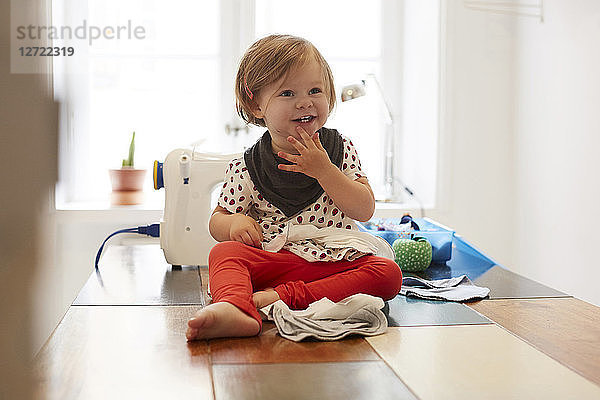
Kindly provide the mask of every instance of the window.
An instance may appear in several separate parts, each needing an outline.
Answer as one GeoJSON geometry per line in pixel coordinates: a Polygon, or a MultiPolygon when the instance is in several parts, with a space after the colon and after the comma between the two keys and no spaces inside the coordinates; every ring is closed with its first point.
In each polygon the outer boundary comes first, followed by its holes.
{"type": "MultiPolygon", "coordinates": [[[[426,203],[432,203],[435,195],[435,166],[437,142],[437,78],[439,71],[439,7],[438,0],[413,2],[374,0],[308,0],[301,3],[288,0],[175,0],[171,1],[145,0],[89,0],[87,8],[74,0],[53,1],[54,25],[79,24],[84,17],[89,25],[108,26],[133,24],[143,26],[146,33],[144,40],[98,40],[87,48],[87,57],[79,74],[68,74],[65,65],[55,64],[55,85],[57,96],[64,101],[61,167],[61,186],[57,192],[58,202],[107,201],[110,190],[107,169],[120,167],[120,162],[126,155],[131,132],[136,130],[136,165],[151,170],[153,159],[161,160],[173,149],[194,144],[206,151],[238,152],[251,145],[263,133],[263,127],[227,133],[224,125],[241,127],[241,120],[235,116],[233,85],[237,63],[246,47],[257,38],[272,33],[292,33],[312,40],[332,66],[339,102],[326,126],[337,129],[356,143],[364,168],[379,198],[383,194],[384,142],[386,110],[372,77],[377,77],[392,108],[396,123],[395,174],[416,191],[426,203]],[[366,79],[368,95],[345,103],[339,100],[340,87],[366,79]]],[[[148,175],[146,192],[158,205],[163,195],[152,190],[151,177],[148,175]]]]}
{"type": "MultiPolygon", "coordinates": [[[[150,169],[154,159],[163,160],[169,151],[189,144],[206,136],[215,137],[221,128],[218,118],[218,105],[213,98],[220,89],[217,81],[211,78],[219,73],[219,2],[215,0],[124,1],[118,0],[90,1],[89,20],[91,26],[124,25],[128,20],[137,21],[146,28],[147,36],[143,41],[105,40],[90,48],[90,88],[89,129],[90,135],[89,172],[92,182],[106,183],[106,169],[120,167],[121,159],[125,157],[132,131],[136,131],[136,165],[150,169]]],[[[111,190],[104,183],[86,190],[87,195],[96,197],[111,190]]]]}

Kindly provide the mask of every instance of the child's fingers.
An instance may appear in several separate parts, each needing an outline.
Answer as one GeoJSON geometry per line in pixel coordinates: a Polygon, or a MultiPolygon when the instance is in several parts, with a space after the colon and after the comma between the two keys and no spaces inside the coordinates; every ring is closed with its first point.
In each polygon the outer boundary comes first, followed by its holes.
{"type": "Polygon", "coordinates": [[[318,131],[314,133],[312,137],[313,141],[318,149],[321,150],[325,150],[320,141],[319,133],[318,131]]]}
{"type": "Polygon", "coordinates": [[[252,245],[252,241],[247,232],[243,231],[238,233],[230,239],[240,242],[245,244],[252,245]]]}
{"type": "Polygon", "coordinates": [[[198,334],[198,329],[192,328],[188,328],[186,332],[186,339],[189,341],[195,340],[198,334]]]}
{"type": "Polygon", "coordinates": [[[261,247],[262,238],[262,232],[256,229],[255,225],[251,225],[243,231],[239,233],[237,237],[232,238],[232,239],[253,247],[261,247]]]}
{"type": "Polygon", "coordinates": [[[241,236],[243,243],[244,243],[250,246],[254,246],[254,241],[248,231],[246,231],[242,233],[241,236]]]}
{"type": "Polygon", "coordinates": [[[305,144],[307,148],[317,147],[316,146],[311,136],[301,127],[297,127],[296,130],[300,135],[304,141],[305,144]]]}
{"type": "Polygon", "coordinates": [[[255,247],[261,247],[261,240],[259,232],[255,229],[252,229],[248,232],[252,240],[252,245],[255,247]]]}
{"type": "Polygon", "coordinates": [[[294,163],[298,163],[297,162],[300,157],[301,156],[295,155],[294,155],[280,151],[279,153],[278,151],[278,156],[287,160],[294,163]]]}
{"type": "Polygon", "coordinates": [[[297,149],[300,154],[303,154],[305,150],[308,148],[299,141],[292,136],[288,136],[287,140],[297,149]]]}
{"type": "Polygon", "coordinates": [[[302,172],[300,168],[296,165],[290,165],[282,164],[278,164],[278,169],[293,172],[302,172]]]}
{"type": "Polygon", "coordinates": [[[255,228],[258,235],[259,243],[258,242],[259,246],[263,239],[263,236],[262,229],[259,223],[255,220],[253,220],[253,223],[255,228]]]}

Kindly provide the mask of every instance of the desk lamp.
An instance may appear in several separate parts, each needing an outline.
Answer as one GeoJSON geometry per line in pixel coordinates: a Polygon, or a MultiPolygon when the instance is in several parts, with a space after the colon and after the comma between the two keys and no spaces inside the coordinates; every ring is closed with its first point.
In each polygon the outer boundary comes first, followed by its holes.
{"type": "MultiPolygon", "coordinates": [[[[374,74],[368,74],[367,77],[372,79],[377,89],[377,92],[385,106],[387,119],[387,123],[384,140],[384,174],[385,196],[381,201],[388,202],[395,202],[399,200],[396,194],[395,187],[395,181],[399,182],[404,190],[418,203],[421,209],[421,214],[424,215],[423,206],[412,190],[407,187],[400,179],[395,176],[394,171],[395,145],[395,122],[391,108],[385,97],[384,93],[378,80],[374,74]]],[[[367,84],[366,80],[361,80],[361,82],[348,85],[343,87],[341,93],[341,101],[344,102],[367,95],[367,84]]]]}

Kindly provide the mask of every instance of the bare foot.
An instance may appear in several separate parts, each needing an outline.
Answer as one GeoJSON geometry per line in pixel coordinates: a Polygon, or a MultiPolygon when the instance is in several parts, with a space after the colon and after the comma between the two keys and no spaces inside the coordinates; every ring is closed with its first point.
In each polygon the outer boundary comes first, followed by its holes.
{"type": "Polygon", "coordinates": [[[248,315],[232,304],[225,302],[219,302],[213,303],[198,311],[193,318],[188,321],[188,328],[186,333],[186,337],[188,341],[194,340],[227,337],[244,337],[257,335],[260,331],[260,323],[248,315]]]}
{"type": "Polygon", "coordinates": [[[253,301],[258,310],[273,303],[280,299],[278,293],[274,289],[270,288],[263,291],[258,291],[253,294],[253,301]]]}

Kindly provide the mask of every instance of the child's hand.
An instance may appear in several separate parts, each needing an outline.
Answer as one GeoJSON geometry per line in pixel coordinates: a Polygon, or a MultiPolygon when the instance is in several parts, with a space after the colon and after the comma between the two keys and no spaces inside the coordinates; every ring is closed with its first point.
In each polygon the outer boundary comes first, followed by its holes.
{"type": "Polygon", "coordinates": [[[230,240],[240,242],[254,247],[261,248],[261,243],[263,239],[262,230],[257,221],[248,216],[241,214],[231,214],[232,221],[230,225],[230,233],[229,231],[230,240]]]}
{"type": "Polygon", "coordinates": [[[295,172],[299,172],[317,179],[322,176],[334,166],[331,162],[327,153],[323,147],[316,132],[311,136],[301,127],[296,127],[297,131],[304,141],[304,144],[289,135],[287,140],[298,150],[299,154],[295,155],[279,151],[278,156],[294,163],[293,165],[279,164],[278,169],[295,172]]]}

